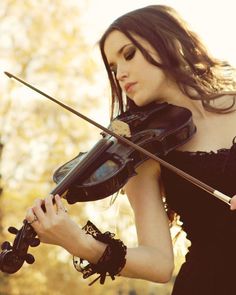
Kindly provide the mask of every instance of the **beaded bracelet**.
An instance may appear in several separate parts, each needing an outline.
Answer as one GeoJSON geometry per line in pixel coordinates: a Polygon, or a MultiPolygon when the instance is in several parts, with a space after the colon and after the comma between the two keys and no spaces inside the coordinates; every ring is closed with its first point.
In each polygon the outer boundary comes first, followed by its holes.
{"type": "Polygon", "coordinates": [[[89,220],[83,228],[87,234],[91,235],[97,240],[107,244],[107,246],[104,252],[96,264],[92,264],[81,258],[77,258],[73,255],[73,264],[76,270],[82,273],[84,279],[85,279],[96,273],[100,274],[96,279],[89,284],[89,287],[100,278],[100,284],[104,284],[107,275],[111,277],[113,281],[116,275],[120,275],[119,274],[125,265],[126,259],[127,248],[124,244],[120,239],[114,239],[115,234],[108,232],[103,233],[89,220]]]}

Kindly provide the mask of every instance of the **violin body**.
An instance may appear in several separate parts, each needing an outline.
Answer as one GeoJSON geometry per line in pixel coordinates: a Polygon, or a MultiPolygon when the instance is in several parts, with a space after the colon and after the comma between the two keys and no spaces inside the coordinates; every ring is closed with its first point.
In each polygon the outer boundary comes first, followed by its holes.
{"type": "MultiPolygon", "coordinates": [[[[93,148],[89,153],[82,153],[56,170],[53,176],[54,182],[59,183],[73,167],[81,161],[81,168],[82,172],[78,173],[78,177],[63,196],[69,204],[80,202],[95,201],[112,195],[125,185],[129,178],[135,175],[135,168],[146,160],[147,156],[143,154],[131,147],[119,142],[115,137],[108,135],[103,135],[103,137],[93,148]],[[84,163],[86,163],[86,169],[83,169],[84,163]]],[[[129,140],[137,145],[158,156],[166,155],[170,151],[175,149],[189,140],[196,132],[196,128],[192,120],[192,114],[188,109],[165,103],[160,104],[153,104],[141,110],[128,111],[114,119],[124,122],[129,125],[131,133],[129,140]]]]}

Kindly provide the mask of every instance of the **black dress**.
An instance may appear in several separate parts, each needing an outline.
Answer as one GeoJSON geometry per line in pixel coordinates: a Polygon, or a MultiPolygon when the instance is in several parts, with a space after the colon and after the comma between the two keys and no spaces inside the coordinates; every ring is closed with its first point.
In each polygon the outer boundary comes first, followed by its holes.
{"type": "MultiPolygon", "coordinates": [[[[230,211],[229,206],[208,193],[204,191],[172,172],[162,166],[162,176],[166,192],[166,198],[168,206],[180,215],[183,227],[187,234],[187,238],[192,242],[186,257],[186,261],[182,266],[175,282],[172,295],[236,295],[236,211],[230,211]]],[[[190,152],[174,151],[169,153],[164,159],[172,164],[230,197],[236,194],[236,143],[233,143],[231,149],[222,149],[215,152],[190,152]]]]}

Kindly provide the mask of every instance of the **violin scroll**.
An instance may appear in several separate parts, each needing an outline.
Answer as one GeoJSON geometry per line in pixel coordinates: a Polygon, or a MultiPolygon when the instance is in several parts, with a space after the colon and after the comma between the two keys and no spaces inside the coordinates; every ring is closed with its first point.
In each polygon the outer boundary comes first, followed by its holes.
{"type": "Polygon", "coordinates": [[[12,245],[7,241],[3,242],[1,246],[2,251],[0,254],[0,270],[5,273],[12,274],[16,272],[23,266],[24,262],[30,264],[34,263],[35,260],[32,254],[27,253],[29,246],[34,247],[38,246],[40,243],[39,239],[35,237],[37,235],[32,226],[24,219],[23,225],[20,230],[19,230],[14,227],[8,227],[8,231],[16,236],[12,245]]]}

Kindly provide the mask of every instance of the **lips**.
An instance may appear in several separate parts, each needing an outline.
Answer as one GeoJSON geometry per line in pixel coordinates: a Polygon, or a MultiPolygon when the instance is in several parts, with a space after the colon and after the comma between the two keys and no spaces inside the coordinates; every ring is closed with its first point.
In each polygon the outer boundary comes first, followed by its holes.
{"type": "Polygon", "coordinates": [[[126,83],[124,86],[125,92],[127,93],[131,92],[134,85],[138,83],[134,82],[131,82],[133,83],[126,83]]]}

